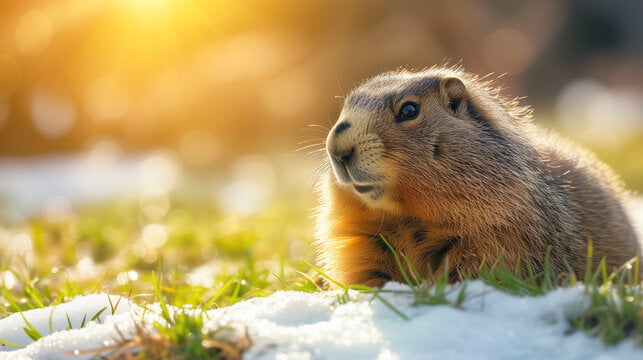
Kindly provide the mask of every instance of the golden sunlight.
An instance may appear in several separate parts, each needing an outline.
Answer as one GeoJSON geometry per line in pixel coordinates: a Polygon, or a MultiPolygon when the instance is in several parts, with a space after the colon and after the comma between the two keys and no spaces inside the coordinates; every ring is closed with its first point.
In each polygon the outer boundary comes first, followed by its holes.
{"type": "Polygon", "coordinates": [[[151,11],[158,10],[162,8],[173,0],[118,0],[125,5],[133,8],[139,10],[147,11],[151,11]]]}

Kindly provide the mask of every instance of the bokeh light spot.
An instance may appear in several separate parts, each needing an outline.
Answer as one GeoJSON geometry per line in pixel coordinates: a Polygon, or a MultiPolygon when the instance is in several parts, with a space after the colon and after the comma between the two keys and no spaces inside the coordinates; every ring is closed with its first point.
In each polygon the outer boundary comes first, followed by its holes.
{"type": "Polygon", "coordinates": [[[5,288],[10,290],[14,288],[17,284],[18,280],[14,274],[10,271],[5,271],[1,273],[0,280],[0,284],[2,284],[5,288]]]}
{"type": "Polygon", "coordinates": [[[216,263],[210,263],[199,267],[187,274],[186,281],[190,284],[196,286],[201,286],[207,288],[212,288],[215,284],[215,279],[222,271],[221,266],[216,263]]]}
{"type": "Polygon", "coordinates": [[[509,28],[503,28],[491,32],[485,39],[482,45],[482,56],[484,60],[491,69],[500,73],[520,74],[531,64],[535,57],[536,53],[536,47],[533,41],[524,33],[515,29],[509,28]]]}
{"type": "Polygon", "coordinates": [[[33,243],[31,238],[28,234],[24,233],[19,233],[14,236],[12,240],[4,245],[4,250],[5,254],[15,255],[21,257],[28,257],[33,258],[33,254],[32,251],[33,247],[33,243]]]}
{"type": "Polygon", "coordinates": [[[168,234],[167,233],[166,227],[160,224],[149,224],[143,229],[142,236],[143,243],[147,246],[151,248],[155,249],[159,248],[164,245],[167,239],[168,234]]]}
{"type": "Polygon", "coordinates": [[[131,270],[127,272],[128,278],[133,281],[139,280],[138,279],[139,277],[138,272],[131,270]]]}
{"type": "Polygon", "coordinates": [[[138,272],[131,270],[130,271],[122,272],[117,275],[117,281],[119,285],[125,285],[129,282],[138,280],[139,276],[138,272]]]}
{"type": "Polygon", "coordinates": [[[18,252],[23,252],[30,251],[32,248],[32,241],[30,236],[24,233],[23,233],[16,235],[14,239],[15,247],[14,249],[18,252]]]}
{"type": "Polygon", "coordinates": [[[178,161],[172,152],[168,151],[158,151],[145,159],[140,166],[139,177],[141,183],[141,187],[146,190],[166,193],[173,189],[176,185],[180,174],[178,161]]]}
{"type": "Polygon", "coordinates": [[[83,257],[76,265],[76,270],[78,274],[79,278],[91,279],[97,275],[99,271],[99,269],[94,262],[92,258],[88,257],[83,257]]]}
{"type": "Polygon", "coordinates": [[[25,55],[38,55],[47,49],[51,40],[53,33],[53,27],[52,22],[48,14],[39,10],[31,10],[23,15],[19,20],[16,29],[15,36],[15,40],[18,50],[25,55]]]}
{"type": "Polygon", "coordinates": [[[610,147],[618,146],[624,139],[635,134],[643,129],[643,104],[640,100],[643,96],[643,92],[632,89],[611,89],[594,80],[586,79],[579,79],[571,82],[563,88],[557,100],[556,107],[558,118],[565,130],[595,145],[610,147]],[[579,133],[578,129],[585,129],[579,133]]]}
{"type": "Polygon", "coordinates": [[[144,190],[144,191],[139,200],[139,204],[142,212],[144,216],[150,220],[154,221],[159,220],[166,215],[170,208],[170,200],[168,196],[165,192],[152,189],[144,190]]]}
{"type": "Polygon", "coordinates": [[[109,139],[100,139],[93,143],[91,147],[87,152],[84,159],[90,168],[96,172],[114,167],[118,162],[123,154],[119,144],[109,139]]]}
{"type": "Polygon", "coordinates": [[[65,135],[71,128],[76,120],[76,111],[70,100],[59,84],[51,81],[45,81],[36,86],[31,105],[31,110],[32,120],[36,128],[42,135],[53,138],[65,135]]]}
{"type": "Polygon", "coordinates": [[[257,212],[263,208],[273,195],[276,184],[276,175],[273,166],[264,158],[257,156],[248,156],[238,161],[235,165],[232,172],[232,180],[222,188],[219,194],[219,204],[222,209],[227,212],[240,215],[249,215],[257,212]]]}

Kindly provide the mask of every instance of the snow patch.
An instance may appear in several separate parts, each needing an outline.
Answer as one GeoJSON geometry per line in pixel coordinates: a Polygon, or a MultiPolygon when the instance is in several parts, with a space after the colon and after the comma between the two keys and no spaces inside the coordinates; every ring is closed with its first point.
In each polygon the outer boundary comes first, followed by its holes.
{"type": "MultiPolygon", "coordinates": [[[[461,308],[445,305],[430,306],[414,304],[414,299],[405,285],[389,282],[380,295],[411,319],[404,320],[381,301],[370,295],[349,292],[347,297],[343,292],[308,293],[291,291],[279,291],[268,297],[250,299],[225,308],[211,310],[206,313],[206,327],[212,329],[226,326],[250,337],[252,345],[244,354],[244,359],[452,359],[643,359],[643,350],[629,340],[610,346],[579,331],[568,334],[568,317],[586,310],[588,303],[582,287],[557,289],[541,297],[518,297],[498,291],[478,281],[469,281],[467,285],[467,296],[461,308]]],[[[116,312],[104,311],[99,318],[80,329],[67,330],[67,315],[76,328],[85,316],[90,317],[109,304],[108,295],[89,295],[55,307],[28,311],[22,314],[45,335],[37,341],[33,341],[23,333],[24,321],[19,313],[0,320],[0,339],[27,346],[21,350],[5,345],[0,353],[0,359],[89,359],[97,354],[86,350],[97,350],[116,344],[121,335],[130,336],[135,332],[135,322],[149,327],[159,316],[122,300],[116,312]],[[49,331],[50,320],[54,331],[49,331]]],[[[454,301],[460,285],[453,285],[449,296],[454,301]]],[[[111,303],[118,301],[118,297],[111,296],[111,303]]]]}

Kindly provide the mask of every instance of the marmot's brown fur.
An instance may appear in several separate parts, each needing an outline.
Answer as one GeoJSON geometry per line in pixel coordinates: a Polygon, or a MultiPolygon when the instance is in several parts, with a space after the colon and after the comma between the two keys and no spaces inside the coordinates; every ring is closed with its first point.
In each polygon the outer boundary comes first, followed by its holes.
{"type": "Polygon", "coordinates": [[[436,67],[418,72],[401,71],[382,74],[368,80],[350,93],[337,122],[326,137],[326,150],[333,169],[321,186],[321,203],[317,217],[317,248],[322,269],[332,278],[344,284],[382,285],[389,280],[404,281],[391,253],[379,236],[381,234],[423,274],[442,273],[448,256],[450,281],[456,281],[465,276],[474,276],[482,264],[493,265],[501,256],[508,267],[523,266],[527,257],[534,272],[542,272],[545,255],[549,249],[554,272],[561,273],[570,269],[581,279],[585,271],[588,240],[593,244],[593,265],[605,258],[610,270],[638,255],[639,247],[636,235],[624,209],[622,185],[609,168],[587,152],[531,123],[529,110],[501,97],[497,88],[459,69],[436,67]]]}

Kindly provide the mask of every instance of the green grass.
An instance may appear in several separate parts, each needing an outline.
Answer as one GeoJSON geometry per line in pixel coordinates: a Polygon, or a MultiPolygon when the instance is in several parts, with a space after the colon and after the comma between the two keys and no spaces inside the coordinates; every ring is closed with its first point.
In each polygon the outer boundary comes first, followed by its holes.
{"type": "MultiPolygon", "coordinates": [[[[115,200],[78,209],[70,218],[53,220],[36,217],[25,223],[11,225],[6,232],[13,239],[20,234],[29,235],[30,245],[17,252],[5,251],[0,256],[0,317],[24,311],[63,303],[76,296],[102,292],[122,295],[141,305],[161,303],[163,322],[154,324],[156,331],[152,332],[141,327],[133,339],[123,339],[113,353],[113,359],[155,359],[173,356],[192,359],[235,358],[249,344],[248,339],[230,339],[227,329],[203,331],[203,311],[232,304],[249,298],[268,295],[277,290],[319,291],[314,277],[326,275],[314,265],[314,254],[310,246],[312,225],[307,206],[297,207],[291,202],[274,203],[259,214],[244,217],[221,212],[208,202],[173,198],[171,210],[155,222],[165,227],[168,237],[161,247],[146,246],[141,237],[145,227],[152,222],[144,217],[137,201],[115,200]],[[127,350],[137,346],[146,349],[135,357],[127,350]],[[171,311],[175,307],[192,311],[171,311]],[[197,276],[199,267],[203,275],[197,276]]],[[[508,269],[499,263],[481,268],[477,276],[487,284],[502,291],[521,296],[541,296],[555,288],[582,285],[590,301],[589,310],[569,320],[569,331],[583,331],[613,344],[630,337],[643,347],[643,293],[637,276],[639,263],[633,262],[610,275],[603,266],[593,272],[589,270],[583,284],[572,277],[561,277],[546,266],[543,273],[521,273],[520,268],[508,269]]],[[[466,283],[449,287],[447,275],[423,276],[410,263],[404,254],[396,252],[388,241],[383,239],[394,255],[417,306],[445,305],[460,308],[468,296],[466,283]]],[[[336,297],[339,303],[352,301],[351,290],[385,304],[402,318],[409,319],[406,314],[386,301],[382,290],[361,286],[346,286],[336,283],[343,291],[336,297]]],[[[25,320],[25,331],[33,340],[43,336],[25,320]]]]}
{"type": "Polygon", "coordinates": [[[3,252],[0,256],[0,272],[4,274],[0,279],[13,278],[12,287],[3,286],[0,315],[4,316],[17,310],[14,305],[8,304],[7,296],[14,297],[21,311],[60,303],[78,295],[107,291],[118,294],[130,294],[141,301],[154,301],[152,271],[162,275],[168,285],[163,290],[175,305],[206,303],[213,300],[222,307],[246,298],[265,295],[283,287],[282,281],[290,284],[290,288],[315,288],[296,271],[308,271],[303,260],[313,261],[314,255],[307,241],[311,238],[310,222],[304,211],[287,210],[283,207],[274,206],[261,214],[245,217],[223,214],[207,203],[187,203],[175,198],[172,209],[159,223],[165,226],[168,235],[165,243],[159,248],[147,247],[141,239],[142,230],[151,222],[144,219],[136,201],[117,201],[80,208],[71,219],[54,222],[39,217],[9,229],[10,237],[26,233],[31,239],[31,246],[23,253],[3,252]],[[205,274],[198,279],[193,271],[202,266],[205,274]]]}
{"type": "Polygon", "coordinates": [[[640,262],[638,257],[627,263],[614,273],[608,274],[605,269],[605,263],[590,276],[586,275],[584,283],[586,293],[590,301],[590,306],[585,313],[570,319],[571,325],[570,329],[580,329],[593,336],[598,336],[609,344],[615,344],[626,338],[633,338],[639,346],[643,346],[643,287],[640,282],[639,275],[640,262]]]}

